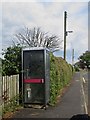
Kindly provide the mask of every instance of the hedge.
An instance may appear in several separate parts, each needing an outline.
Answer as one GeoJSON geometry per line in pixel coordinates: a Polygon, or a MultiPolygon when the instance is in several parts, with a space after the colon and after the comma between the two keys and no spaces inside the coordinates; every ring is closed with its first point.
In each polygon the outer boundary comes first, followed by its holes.
{"type": "Polygon", "coordinates": [[[57,101],[56,100],[59,95],[60,95],[60,91],[66,86],[69,84],[73,74],[72,70],[72,66],[69,64],[64,60],[62,60],[64,59],[60,57],[56,57],[52,54],[50,54],[50,105],[55,105],[55,104],[57,101]]]}

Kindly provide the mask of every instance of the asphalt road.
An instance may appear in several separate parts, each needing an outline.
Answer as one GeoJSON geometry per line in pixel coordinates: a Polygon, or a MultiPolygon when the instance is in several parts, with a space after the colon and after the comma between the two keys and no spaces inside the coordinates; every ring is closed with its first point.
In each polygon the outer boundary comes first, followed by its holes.
{"type": "Polygon", "coordinates": [[[81,79],[82,85],[81,83],[82,87],[82,92],[83,96],[84,108],[85,112],[88,113],[88,86],[89,76],[88,78],[89,73],[88,72],[84,70],[85,71],[81,71],[81,79]]]}
{"type": "Polygon", "coordinates": [[[55,107],[51,107],[51,106],[47,108],[47,110],[42,109],[28,108],[24,108],[16,112],[12,117],[13,118],[70,118],[74,115],[81,114],[86,114],[85,108],[85,104],[83,103],[85,103],[83,94],[82,93],[82,84],[83,84],[82,80],[83,74],[79,72],[75,73],[75,74],[71,84],[66,91],[62,97],[59,102],[55,107]]]}
{"type": "Polygon", "coordinates": [[[87,110],[87,114],[88,112],[90,116],[90,106],[89,102],[90,98],[90,91],[89,93],[90,89],[90,71],[83,71],[81,72],[82,76],[83,84],[82,83],[84,92],[85,95],[85,99],[84,97],[85,100],[84,100],[86,105],[87,109],[86,112],[87,110]]]}
{"type": "Polygon", "coordinates": [[[88,112],[90,116],[90,101],[89,103],[90,99],[90,70],[88,73],[88,112]]]}

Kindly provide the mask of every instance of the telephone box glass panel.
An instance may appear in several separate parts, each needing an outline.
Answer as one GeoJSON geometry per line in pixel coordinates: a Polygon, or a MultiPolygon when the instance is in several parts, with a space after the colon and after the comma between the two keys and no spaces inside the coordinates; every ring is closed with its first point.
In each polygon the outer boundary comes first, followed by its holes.
{"type": "Polygon", "coordinates": [[[44,102],[44,57],[43,50],[38,51],[34,50],[30,50],[32,51],[24,51],[23,54],[23,72],[24,88],[24,101],[27,102],[32,102],[30,103],[34,102],[32,103],[44,102]]]}

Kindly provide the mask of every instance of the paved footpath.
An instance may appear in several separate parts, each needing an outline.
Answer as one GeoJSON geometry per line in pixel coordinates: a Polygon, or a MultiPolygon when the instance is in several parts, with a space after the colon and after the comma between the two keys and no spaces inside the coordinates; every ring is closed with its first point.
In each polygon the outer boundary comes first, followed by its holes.
{"type": "Polygon", "coordinates": [[[60,102],[54,107],[48,107],[47,110],[39,109],[28,108],[24,108],[15,113],[12,118],[70,118],[74,115],[79,114],[85,114],[84,107],[83,97],[81,84],[83,83],[81,81],[82,77],[79,72],[77,73],[75,73],[74,77],[70,86],[67,90],[62,97],[61,99],[60,97],[60,102]]]}

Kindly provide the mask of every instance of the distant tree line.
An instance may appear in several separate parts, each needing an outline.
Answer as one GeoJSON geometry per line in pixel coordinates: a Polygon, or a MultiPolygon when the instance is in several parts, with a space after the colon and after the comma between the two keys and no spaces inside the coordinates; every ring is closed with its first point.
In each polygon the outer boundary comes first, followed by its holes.
{"type": "Polygon", "coordinates": [[[79,56],[78,60],[79,60],[76,64],[75,62],[75,67],[79,67],[79,68],[83,69],[87,68],[86,69],[90,70],[90,51],[86,51],[86,52],[79,56]]]}

